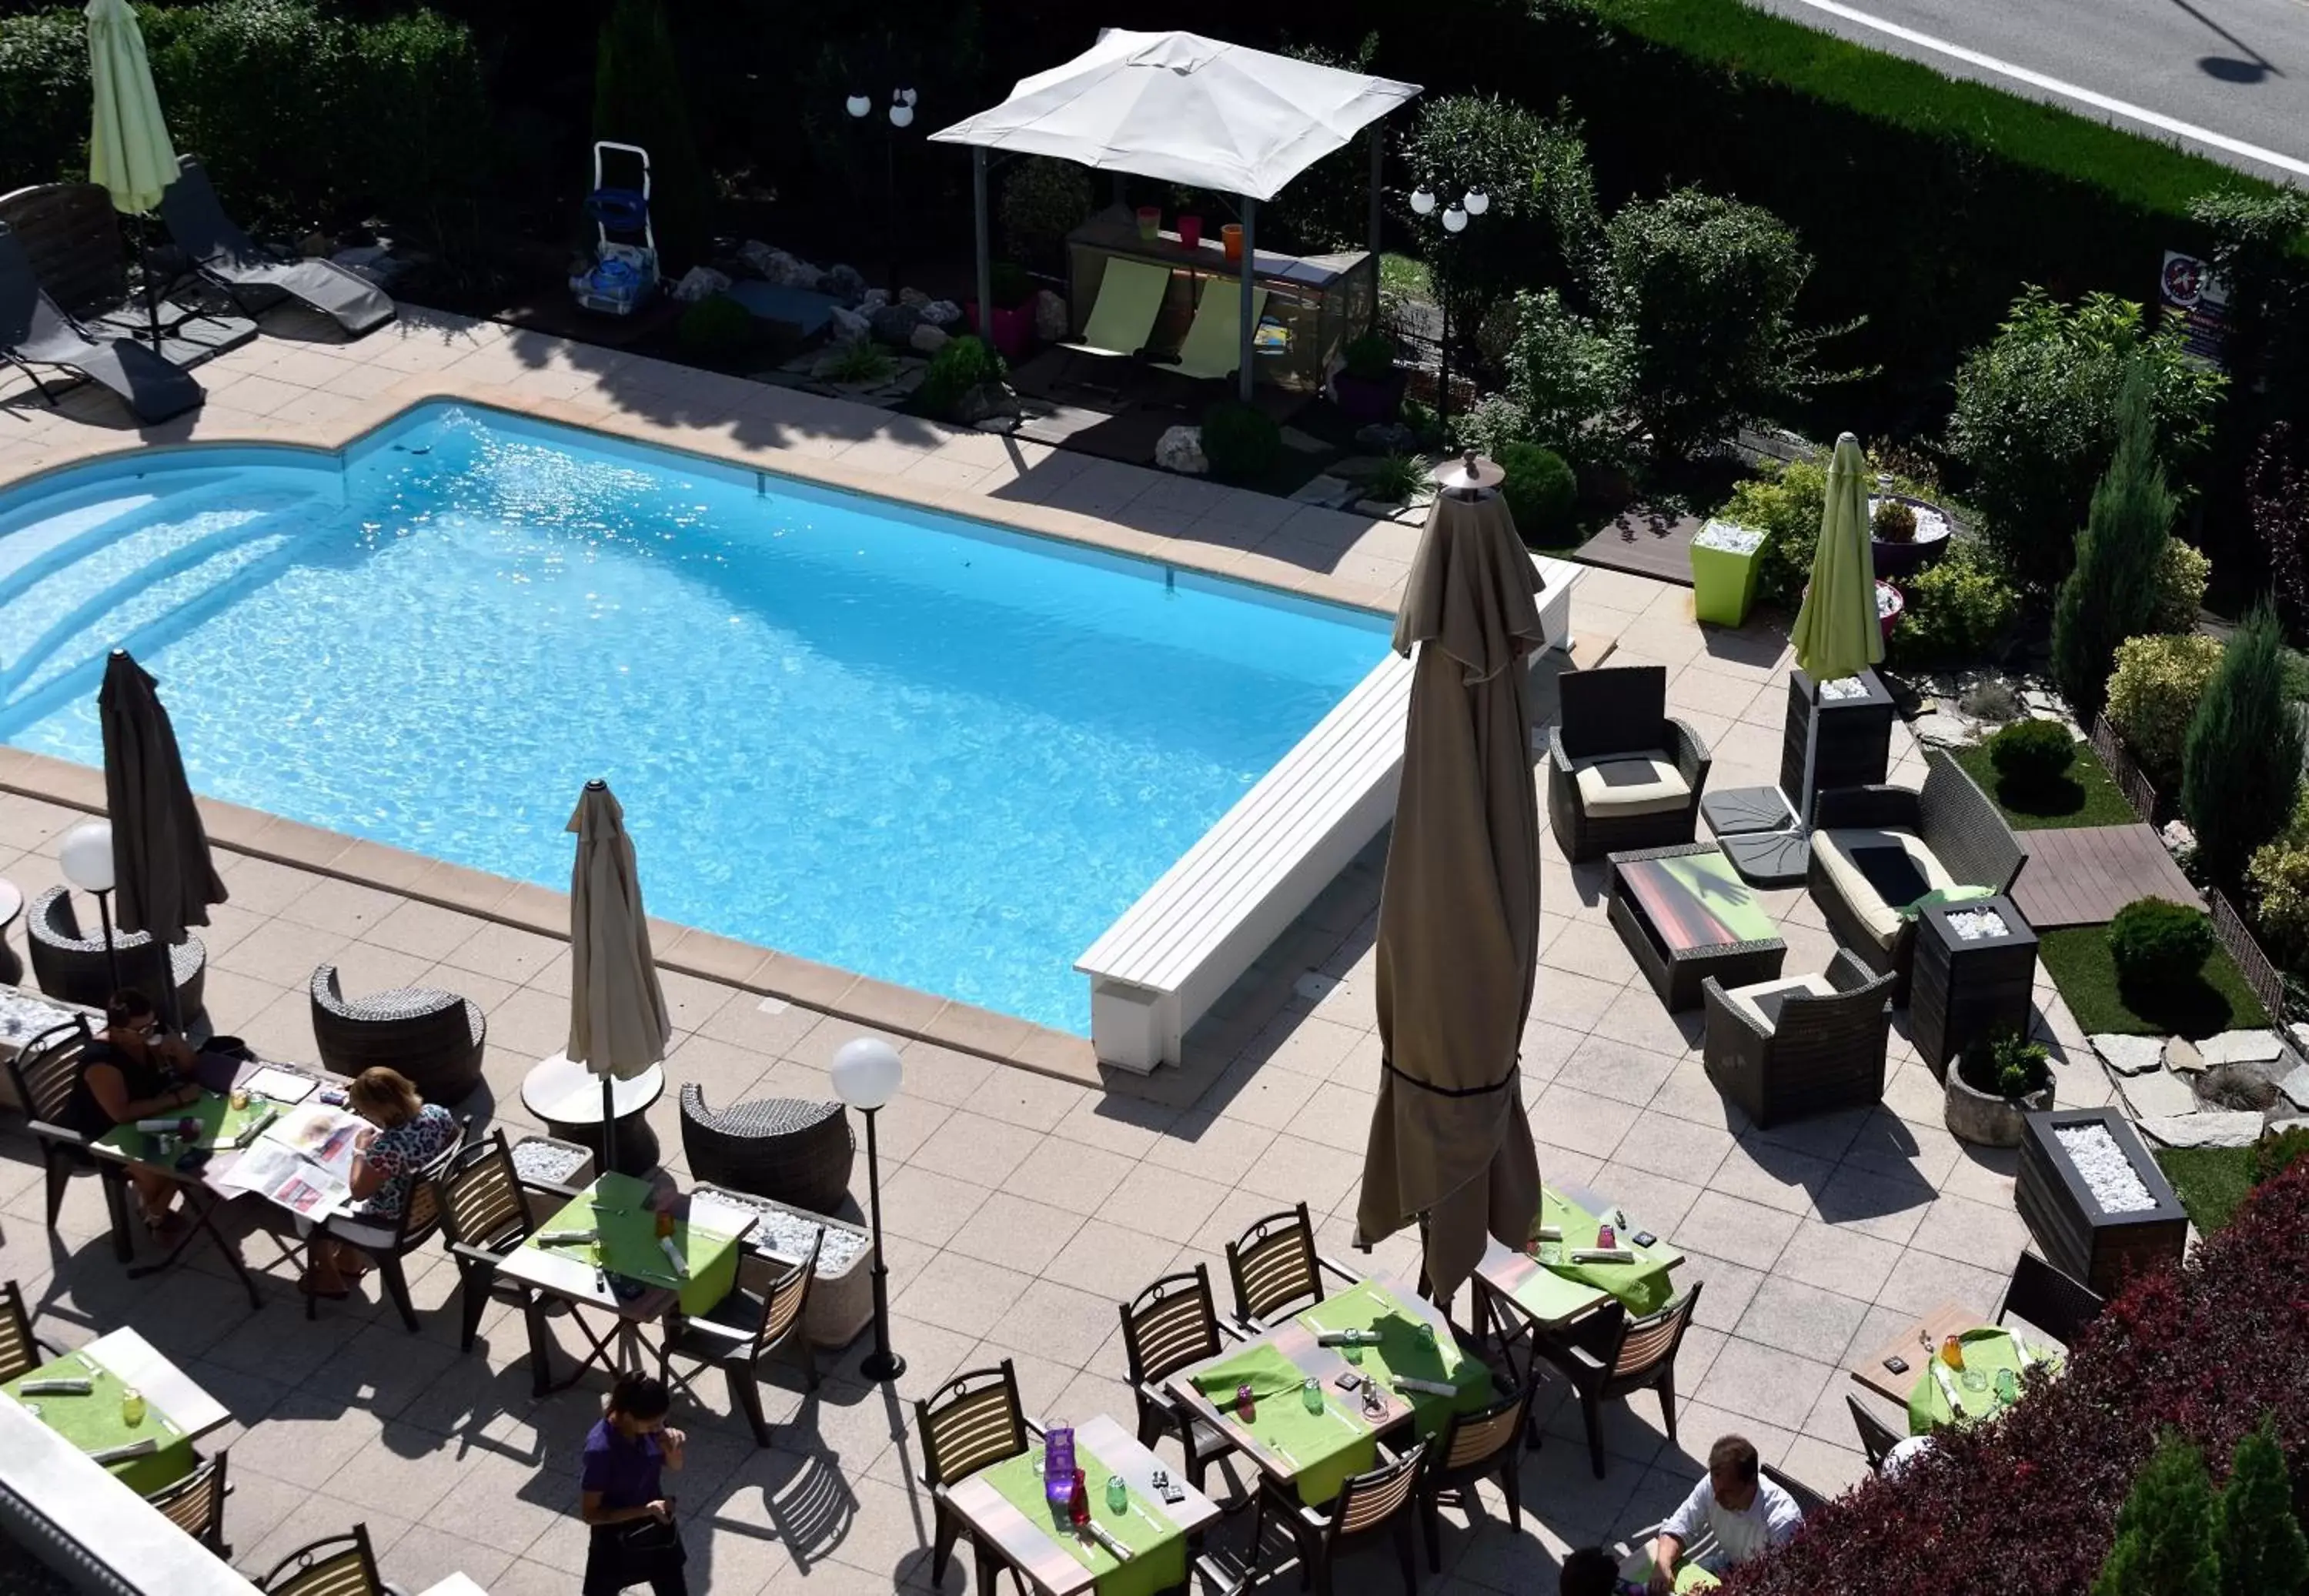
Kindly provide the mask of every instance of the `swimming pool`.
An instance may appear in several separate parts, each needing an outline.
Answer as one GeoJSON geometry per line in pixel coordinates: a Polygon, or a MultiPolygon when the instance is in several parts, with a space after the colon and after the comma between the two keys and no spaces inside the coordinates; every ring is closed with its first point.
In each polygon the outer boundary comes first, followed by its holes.
{"type": "Polygon", "coordinates": [[[435,404],[409,412],[340,455],[217,445],[98,463],[0,496],[0,738],[15,746],[100,763],[95,696],[105,650],[123,643],[160,678],[196,791],[482,870],[566,888],[572,846],[563,829],[584,779],[606,776],[625,806],[652,914],[1081,1034],[1088,1032],[1088,990],[1070,962],[1382,657],[1385,617],[477,408],[435,404]]]}

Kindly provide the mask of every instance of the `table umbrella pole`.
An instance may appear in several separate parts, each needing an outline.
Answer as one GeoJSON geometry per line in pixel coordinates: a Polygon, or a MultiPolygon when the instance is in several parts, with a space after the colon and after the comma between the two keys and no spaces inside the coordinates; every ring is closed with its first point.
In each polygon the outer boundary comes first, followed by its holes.
{"type": "Polygon", "coordinates": [[[113,994],[117,994],[122,989],[112,923],[108,907],[109,892],[99,891],[92,893],[97,902],[108,968],[108,975],[113,994]]]}
{"type": "Polygon", "coordinates": [[[615,1169],[615,1149],[614,1080],[608,1073],[601,1074],[601,1174],[606,1175],[615,1169]]]}
{"type": "Polygon", "coordinates": [[[162,334],[158,316],[157,301],[145,217],[140,213],[136,220],[139,260],[148,312],[148,322],[155,355],[161,354],[162,334]]]}

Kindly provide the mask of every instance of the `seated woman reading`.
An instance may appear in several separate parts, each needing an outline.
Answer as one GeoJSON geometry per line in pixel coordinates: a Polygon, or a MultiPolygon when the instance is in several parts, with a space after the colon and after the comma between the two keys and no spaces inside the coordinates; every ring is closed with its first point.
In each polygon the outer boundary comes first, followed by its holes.
{"type": "MultiPolygon", "coordinates": [[[[82,1050],[77,1076],[65,1110],[66,1126],[93,1139],[141,1118],[162,1117],[198,1100],[202,1089],[192,1078],[196,1055],[182,1039],[164,1032],[151,1002],[139,992],[124,988],[108,1003],[105,1029],[82,1050]]],[[[173,1208],[177,1183],[158,1169],[134,1163],[125,1171],[146,1224],[157,1233],[169,1236],[183,1229],[185,1217],[173,1208]]]]}
{"type": "MultiPolygon", "coordinates": [[[[350,1169],[351,1209],[325,1221],[312,1249],[312,1264],[300,1284],[305,1292],[329,1299],[349,1295],[348,1279],[365,1273],[368,1263],[361,1248],[391,1248],[409,1202],[414,1176],[457,1142],[458,1124],[445,1108],[424,1103],[414,1085],[396,1071],[380,1065],[363,1071],[349,1087],[348,1107],[376,1127],[363,1130],[350,1169]]],[[[310,1231],[309,1222],[299,1221],[299,1231],[310,1231]]]]}

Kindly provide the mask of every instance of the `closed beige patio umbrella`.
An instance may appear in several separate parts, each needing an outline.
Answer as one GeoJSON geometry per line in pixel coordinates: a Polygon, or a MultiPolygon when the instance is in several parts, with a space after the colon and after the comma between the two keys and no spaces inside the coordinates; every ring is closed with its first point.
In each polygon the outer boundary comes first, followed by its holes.
{"type": "Polygon", "coordinates": [[[642,1074],[663,1059],[672,1030],[652,952],[632,842],[623,825],[621,808],[602,780],[588,781],[566,829],[578,837],[572,882],[572,1008],[566,1057],[592,1070],[602,1083],[602,1169],[615,1169],[613,1082],[642,1074]]]}
{"type": "MultiPolygon", "coordinates": [[[[154,679],[123,649],[113,650],[98,694],[108,815],[111,822],[118,924],[125,933],[147,932],[160,950],[159,971],[172,972],[170,949],[182,940],[190,926],[209,924],[208,907],[227,901],[227,889],[217,874],[169,717],[160,701],[154,679]]],[[[182,1021],[172,973],[164,973],[157,997],[171,1027],[182,1021]]]]}
{"type": "Polygon", "coordinates": [[[1533,994],[1540,908],[1538,819],[1525,657],[1544,645],[1536,604],[1537,574],[1502,500],[1445,493],[1436,500],[1409,579],[1393,643],[1405,655],[1417,645],[1401,783],[1384,881],[1377,943],[1377,1005],[1383,1062],[1358,1214],[1358,1242],[1365,1246],[1426,1216],[1426,1279],[1436,1300],[1445,1304],[1482,1258],[1486,1233],[1519,1247],[1540,1205],[1539,1172],[1519,1090],[1518,1047],[1533,994]]]}

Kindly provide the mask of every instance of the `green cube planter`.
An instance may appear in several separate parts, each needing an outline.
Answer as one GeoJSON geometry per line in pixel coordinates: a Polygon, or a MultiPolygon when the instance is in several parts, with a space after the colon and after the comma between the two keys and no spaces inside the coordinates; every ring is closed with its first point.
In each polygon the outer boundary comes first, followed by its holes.
{"type": "Polygon", "coordinates": [[[1690,550],[1693,580],[1695,616],[1701,622],[1733,627],[1744,625],[1753,600],[1760,560],[1762,534],[1730,522],[1711,519],[1695,537],[1690,550]],[[1752,543],[1743,551],[1738,544],[1752,543]]]}

